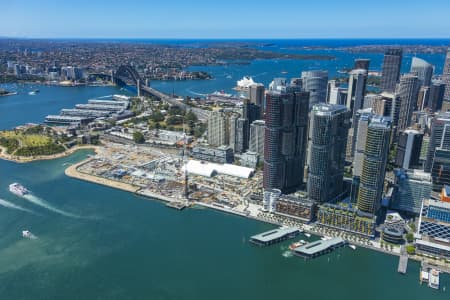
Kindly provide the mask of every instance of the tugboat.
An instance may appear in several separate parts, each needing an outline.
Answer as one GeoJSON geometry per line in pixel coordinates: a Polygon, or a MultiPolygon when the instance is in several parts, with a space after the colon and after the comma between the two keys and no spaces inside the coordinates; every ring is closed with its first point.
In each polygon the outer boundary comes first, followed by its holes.
{"type": "Polygon", "coordinates": [[[13,183],[9,185],[9,191],[14,194],[21,197],[30,193],[25,187],[18,183],[13,183]]]}

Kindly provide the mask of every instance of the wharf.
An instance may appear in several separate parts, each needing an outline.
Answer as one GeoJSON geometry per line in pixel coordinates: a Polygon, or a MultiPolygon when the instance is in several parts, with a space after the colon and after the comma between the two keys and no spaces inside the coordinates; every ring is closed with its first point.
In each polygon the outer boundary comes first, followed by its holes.
{"type": "Polygon", "coordinates": [[[293,238],[300,234],[299,228],[294,227],[283,227],[268,231],[255,235],[250,238],[250,242],[257,245],[262,246],[266,246],[281,242],[285,240],[293,238]]]}
{"type": "Polygon", "coordinates": [[[178,210],[182,210],[187,207],[185,203],[176,201],[172,201],[174,202],[170,202],[166,204],[167,207],[176,209],[178,210]]]}
{"type": "Polygon", "coordinates": [[[408,259],[408,255],[406,253],[402,253],[399,258],[398,271],[398,273],[405,274],[406,274],[407,270],[408,259]]]}
{"type": "Polygon", "coordinates": [[[329,253],[338,248],[346,245],[348,243],[340,237],[331,238],[331,239],[315,241],[301,246],[294,249],[293,252],[296,255],[308,259],[314,258],[325,254],[329,253]]]}

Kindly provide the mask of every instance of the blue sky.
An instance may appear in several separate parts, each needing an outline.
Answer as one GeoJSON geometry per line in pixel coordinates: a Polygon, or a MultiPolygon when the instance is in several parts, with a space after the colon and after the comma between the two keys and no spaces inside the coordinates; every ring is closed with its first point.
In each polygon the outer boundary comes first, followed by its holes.
{"type": "Polygon", "coordinates": [[[191,0],[149,1],[125,0],[121,1],[113,0],[106,1],[102,0],[55,1],[51,0],[0,0],[0,36],[19,37],[64,38],[236,38],[361,38],[386,37],[390,38],[427,37],[450,37],[450,0],[444,0],[314,0],[255,1],[247,0],[225,0],[219,1],[191,0]]]}

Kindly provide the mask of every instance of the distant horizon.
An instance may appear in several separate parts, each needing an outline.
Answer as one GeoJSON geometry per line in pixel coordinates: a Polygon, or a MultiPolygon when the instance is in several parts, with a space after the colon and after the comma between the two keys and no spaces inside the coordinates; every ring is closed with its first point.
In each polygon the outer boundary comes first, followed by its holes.
{"type": "Polygon", "coordinates": [[[430,38],[445,39],[450,38],[450,23],[448,19],[450,4],[449,0],[433,0],[426,2],[399,0],[378,0],[374,2],[367,2],[356,0],[336,1],[332,0],[312,1],[287,0],[277,3],[267,0],[261,0],[257,2],[234,0],[214,2],[206,0],[184,1],[180,0],[164,1],[129,0],[125,2],[116,0],[79,0],[75,3],[57,0],[22,1],[3,1],[0,22],[0,36],[15,38],[63,39],[230,39],[370,39],[401,39],[430,38]]]}

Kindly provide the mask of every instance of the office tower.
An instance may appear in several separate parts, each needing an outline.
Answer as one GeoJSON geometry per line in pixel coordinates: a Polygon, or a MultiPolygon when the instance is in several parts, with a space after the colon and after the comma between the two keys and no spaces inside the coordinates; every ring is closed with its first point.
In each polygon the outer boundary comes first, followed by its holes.
{"type": "Polygon", "coordinates": [[[421,86],[418,93],[417,103],[416,106],[417,110],[422,111],[428,106],[429,98],[430,94],[430,90],[431,90],[429,86],[421,86]]]}
{"type": "Polygon", "coordinates": [[[391,122],[389,117],[373,117],[368,127],[367,134],[366,144],[364,152],[364,157],[360,183],[357,202],[358,209],[363,212],[373,214],[377,212],[380,205],[383,191],[386,164],[389,152],[389,145],[391,130],[391,122]]]}
{"type": "Polygon", "coordinates": [[[251,102],[251,100],[246,99],[245,98],[243,102],[242,113],[242,117],[248,120],[248,121],[250,125],[253,121],[261,119],[261,107],[251,102]]]}
{"type": "Polygon", "coordinates": [[[229,120],[225,113],[217,111],[214,111],[209,114],[208,119],[208,141],[209,145],[214,146],[220,146],[229,144],[229,120]]]}
{"type": "Polygon", "coordinates": [[[450,102],[450,46],[447,51],[447,53],[445,61],[443,70],[442,81],[445,85],[445,90],[444,99],[446,102],[450,102]]]}
{"type": "Polygon", "coordinates": [[[441,110],[442,108],[443,101],[445,92],[445,85],[442,81],[438,80],[433,80],[430,89],[428,102],[428,106],[431,110],[435,112],[441,110]]]}
{"type": "Polygon", "coordinates": [[[326,103],[333,104],[345,105],[346,104],[347,94],[347,89],[339,86],[339,83],[336,82],[336,80],[331,80],[328,82],[327,93],[327,98],[326,103]]]}
{"type": "Polygon", "coordinates": [[[349,74],[349,84],[348,88],[347,107],[352,114],[352,121],[354,118],[354,116],[357,110],[363,109],[363,105],[366,87],[367,77],[367,71],[363,69],[358,69],[356,70],[352,70],[349,74]]]}
{"type": "Polygon", "coordinates": [[[397,127],[398,131],[403,130],[410,126],[412,114],[415,108],[417,101],[419,89],[419,85],[418,76],[411,74],[406,74],[401,77],[400,82],[397,88],[396,94],[400,99],[400,109],[398,123],[397,127]]]}
{"type": "Polygon", "coordinates": [[[270,89],[266,97],[266,104],[264,146],[264,168],[263,183],[264,189],[279,189],[284,193],[290,193],[300,188],[303,183],[303,171],[305,162],[307,139],[308,113],[309,111],[309,93],[299,91],[299,87],[287,85],[285,80],[275,79],[271,84],[270,89]]]}
{"type": "Polygon", "coordinates": [[[419,163],[420,153],[422,145],[423,133],[416,130],[408,129],[399,134],[398,142],[397,147],[397,152],[395,160],[395,164],[399,167],[405,169],[409,169],[413,167],[418,167],[419,163]]]}
{"type": "Polygon", "coordinates": [[[398,170],[396,173],[396,179],[397,189],[393,196],[391,208],[418,215],[421,209],[423,200],[431,198],[431,178],[430,174],[419,170],[410,171],[398,170]]]}
{"type": "Polygon", "coordinates": [[[250,133],[249,150],[256,153],[262,157],[264,156],[264,145],[265,125],[265,121],[263,120],[255,120],[250,126],[250,133]]]}
{"type": "Polygon", "coordinates": [[[355,139],[355,149],[353,159],[352,182],[351,190],[350,194],[351,200],[354,204],[358,195],[360,179],[362,172],[362,168],[364,157],[364,152],[366,144],[368,127],[371,120],[374,114],[368,109],[364,110],[358,110],[357,115],[355,126],[357,129],[357,135],[355,139]]]}
{"type": "Polygon", "coordinates": [[[398,48],[387,49],[384,55],[383,65],[382,66],[381,89],[388,92],[394,92],[396,87],[396,83],[398,82],[400,75],[400,70],[402,59],[402,49],[398,48]]]}
{"type": "Polygon", "coordinates": [[[249,132],[248,119],[244,118],[240,118],[236,115],[232,115],[229,119],[230,129],[229,145],[230,145],[235,153],[244,153],[248,148],[249,136],[249,132]]]}
{"type": "Polygon", "coordinates": [[[374,108],[373,107],[375,102],[379,100],[377,99],[382,99],[381,95],[377,94],[368,94],[364,96],[363,106],[362,109],[374,108]]]}
{"type": "Polygon", "coordinates": [[[373,97],[372,104],[373,113],[377,115],[386,116],[391,116],[392,112],[393,98],[394,97],[391,93],[392,97],[386,97],[382,95],[387,93],[382,93],[381,95],[377,95],[377,97],[373,97]]]}
{"type": "Polygon", "coordinates": [[[424,60],[413,56],[411,65],[410,72],[413,73],[417,74],[421,86],[430,86],[432,77],[433,75],[434,69],[433,65],[430,64],[424,60]]]}
{"type": "Polygon", "coordinates": [[[431,169],[432,185],[432,190],[436,192],[440,192],[445,185],[450,185],[450,149],[442,147],[435,148],[434,155],[431,169]]]}
{"type": "Polygon", "coordinates": [[[367,71],[367,72],[369,71],[370,59],[355,59],[354,62],[354,66],[353,68],[354,70],[359,69],[363,69],[367,71]]]}
{"type": "Polygon", "coordinates": [[[260,83],[256,83],[249,86],[248,94],[249,96],[250,102],[260,107],[263,112],[264,106],[264,96],[265,90],[264,85],[260,83]]]}
{"type": "Polygon", "coordinates": [[[443,147],[446,149],[450,149],[450,113],[444,112],[439,114],[431,120],[431,131],[428,148],[426,160],[424,166],[424,170],[429,173],[431,170],[435,149],[439,147],[443,147]]]}
{"type": "Polygon", "coordinates": [[[325,103],[326,101],[327,90],[328,76],[328,71],[303,71],[301,74],[302,81],[302,85],[303,90],[310,93],[310,107],[318,103],[325,103]]]}
{"type": "Polygon", "coordinates": [[[309,136],[308,167],[308,177],[307,188],[310,199],[317,202],[332,202],[336,201],[343,191],[343,179],[345,160],[345,154],[348,131],[350,124],[350,113],[346,107],[342,105],[321,104],[317,104],[313,106],[310,119],[309,136]]]}

